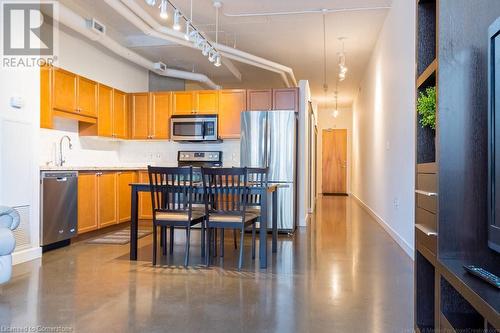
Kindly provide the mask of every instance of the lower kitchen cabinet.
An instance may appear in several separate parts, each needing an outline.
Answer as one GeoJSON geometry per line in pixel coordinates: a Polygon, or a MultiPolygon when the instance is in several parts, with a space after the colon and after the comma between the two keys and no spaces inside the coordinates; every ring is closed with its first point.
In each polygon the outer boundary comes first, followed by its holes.
{"type": "MultiPolygon", "coordinates": [[[[152,219],[152,207],[151,194],[147,192],[142,192],[140,193],[139,194],[139,219],[152,219]]],[[[140,172],[139,173],[139,182],[142,183],[149,183],[149,176],[147,171],[142,171],[140,172]]]]}
{"type": "Polygon", "coordinates": [[[136,182],[137,177],[137,173],[134,171],[127,171],[123,172],[117,172],[117,183],[118,191],[117,189],[118,199],[118,223],[126,222],[130,221],[131,217],[131,187],[128,185],[131,183],[136,182]]]}
{"type": "Polygon", "coordinates": [[[115,172],[101,172],[97,174],[98,190],[98,220],[99,228],[106,227],[117,223],[117,197],[116,174],[115,172]]]}
{"type": "Polygon", "coordinates": [[[78,178],[78,234],[80,234],[98,229],[97,210],[97,177],[95,172],[89,173],[84,173],[80,172],[78,178]]]}
{"type": "Polygon", "coordinates": [[[121,172],[80,172],[78,180],[78,234],[79,234],[103,228],[120,223],[130,221],[131,205],[131,190],[129,184],[137,181],[137,172],[133,171],[125,171],[121,172]]]}

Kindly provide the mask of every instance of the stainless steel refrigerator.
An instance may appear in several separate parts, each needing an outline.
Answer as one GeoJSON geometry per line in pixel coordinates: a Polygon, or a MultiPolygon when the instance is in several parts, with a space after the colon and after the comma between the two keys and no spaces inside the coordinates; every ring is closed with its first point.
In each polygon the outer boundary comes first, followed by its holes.
{"type": "MultiPolygon", "coordinates": [[[[274,110],[276,111],[247,111],[242,113],[241,120],[241,142],[240,163],[241,167],[269,167],[268,180],[270,184],[279,184],[284,186],[278,189],[278,203],[277,208],[278,230],[284,232],[294,232],[296,224],[296,158],[297,136],[297,117],[294,111],[274,110]]],[[[267,228],[272,228],[269,222],[267,228]]]]}

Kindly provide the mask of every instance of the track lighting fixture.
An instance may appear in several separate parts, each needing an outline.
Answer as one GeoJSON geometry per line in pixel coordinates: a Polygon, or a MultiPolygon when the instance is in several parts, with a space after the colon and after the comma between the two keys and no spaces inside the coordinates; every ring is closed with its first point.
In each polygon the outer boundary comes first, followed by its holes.
{"type": "Polygon", "coordinates": [[[189,41],[191,37],[190,38],[190,34],[191,30],[190,32],[191,25],[190,21],[186,21],[186,30],[184,36],[184,37],[186,41],[189,41]]]}
{"type": "Polygon", "coordinates": [[[217,53],[215,60],[214,66],[215,65],[216,67],[220,67],[221,65],[221,58],[220,54],[217,53]]]}
{"type": "Polygon", "coordinates": [[[208,57],[209,61],[218,67],[221,66],[221,54],[213,47],[218,43],[219,21],[219,10],[222,5],[220,1],[214,1],[214,6],[216,9],[216,29],[215,44],[213,44],[200,32],[196,28],[193,23],[193,0],[189,1],[191,5],[190,10],[190,16],[184,15],[171,0],[149,0],[145,0],[146,4],[150,6],[154,6],[159,2],[158,7],[160,11],[159,15],[161,19],[167,20],[169,16],[169,6],[173,7],[173,22],[172,29],[179,31],[181,30],[181,18],[185,24],[185,31],[183,35],[185,40],[193,43],[195,47],[202,51],[203,55],[208,57]]]}
{"type": "Polygon", "coordinates": [[[164,20],[168,19],[168,4],[167,0],[161,0],[160,7],[159,5],[160,11],[160,18],[164,19],[164,20]]]}
{"type": "Polygon", "coordinates": [[[177,9],[175,9],[174,16],[174,21],[173,26],[172,28],[177,31],[179,31],[181,29],[180,22],[181,14],[179,10],[177,9]]]}
{"type": "Polygon", "coordinates": [[[203,56],[208,56],[210,48],[210,46],[206,41],[203,46],[202,52],[203,56]]]}

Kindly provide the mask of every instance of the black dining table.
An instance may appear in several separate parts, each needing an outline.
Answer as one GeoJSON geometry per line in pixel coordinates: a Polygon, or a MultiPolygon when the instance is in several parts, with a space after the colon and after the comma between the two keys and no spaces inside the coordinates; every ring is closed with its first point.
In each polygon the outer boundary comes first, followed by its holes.
{"type": "MultiPolygon", "coordinates": [[[[249,193],[255,195],[259,195],[265,200],[261,200],[260,230],[267,230],[268,222],[269,196],[271,196],[272,216],[272,252],[277,253],[277,192],[280,185],[273,184],[266,187],[260,186],[249,186],[249,193]]],[[[138,216],[138,196],[139,192],[150,192],[151,188],[149,183],[131,183],[131,214],[130,253],[130,260],[137,261],[138,253],[138,225],[139,221],[138,216]]],[[[263,269],[267,268],[267,232],[259,232],[259,256],[260,268],[263,269]]],[[[201,183],[193,185],[195,194],[203,194],[203,185],[201,183]]]]}

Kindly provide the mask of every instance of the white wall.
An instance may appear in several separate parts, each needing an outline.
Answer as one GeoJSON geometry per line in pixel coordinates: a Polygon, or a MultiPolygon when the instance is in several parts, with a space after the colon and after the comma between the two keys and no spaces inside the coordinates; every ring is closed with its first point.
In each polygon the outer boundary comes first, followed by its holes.
{"type": "Polygon", "coordinates": [[[332,116],[332,109],[318,108],[318,145],[317,178],[317,188],[319,193],[322,193],[322,131],[326,129],[347,129],[347,192],[351,194],[351,175],[352,153],[352,110],[346,109],[339,110],[339,114],[336,119],[332,116]]]}
{"type": "Polygon", "coordinates": [[[37,164],[37,143],[39,127],[39,112],[40,108],[39,95],[39,69],[20,69],[16,70],[0,70],[0,205],[6,205],[15,207],[28,206],[30,224],[25,227],[29,231],[31,247],[14,256],[15,263],[22,257],[27,260],[40,256],[41,252],[38,245],[39,235],[38,221],[39,217],[39,193],[38,189],[39,179],[37,164]],[[24,107],[20,109],[11,108],[9,101],[12,96],[21,97],[24,102],[24,107]]]}
{"type": "MultiPolygon", "coordinates": [[[[301,80],[299,83],[300,92],[299,93],[299,109],[298,132],[297,180],[297,215],[297,226],[306,226],[309,217],[308,206],[309,197],[312,193],[309,193],[309,181],[308,177],[310,165],[308,158],[309,151],[308,142],[310,135],[307,118],[309,110],[309,102],[311,102],[311,93],[308,80],[301,80]]],[[[313,108],[313,113],[317,113],[314,107],[313,108]]]]}
{"type": "Polygon", "coordinates": [[[413,257],[414,237],[414,171],[415,165],[414,154],[415,54],[415,0],[399,0],[393,2],[381,32],[353,107],[353,138],[352,193],[377,215],[386,229],[409,255],[413,257]]]}

